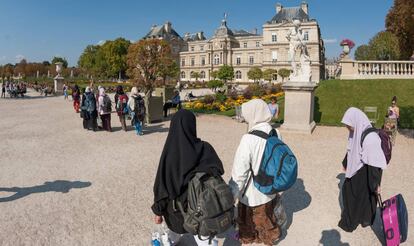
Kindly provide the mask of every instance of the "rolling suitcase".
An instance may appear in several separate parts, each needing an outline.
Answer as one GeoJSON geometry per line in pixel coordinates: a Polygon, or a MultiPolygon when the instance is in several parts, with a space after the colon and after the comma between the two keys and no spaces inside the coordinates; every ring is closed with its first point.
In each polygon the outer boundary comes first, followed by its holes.
{"type": "Polygon", "coordinates": [[[395,246],[399,245],[407,240],[408,228],[408,215],[406,205],[403,198],[401,194],[394,196],[387,200],[383,202],[380,195],[378,194],[379,201],[381,210],[381,218],[383,222],[383,226],[384,234],[387,246],[395,246]]]}

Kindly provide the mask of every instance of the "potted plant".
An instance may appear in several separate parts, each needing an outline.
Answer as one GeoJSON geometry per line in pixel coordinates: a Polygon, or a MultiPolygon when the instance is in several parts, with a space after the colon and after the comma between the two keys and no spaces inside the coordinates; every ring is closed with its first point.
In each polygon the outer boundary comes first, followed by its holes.
{"type": "Polygon", "coordinates": [[[345,55],[348,55],[353,47],[355,46],[355,44],[352,40],[348,39],[343,39],[345,40],[342,40],[340,44],[343,48],[343,51],[345,55]]]}

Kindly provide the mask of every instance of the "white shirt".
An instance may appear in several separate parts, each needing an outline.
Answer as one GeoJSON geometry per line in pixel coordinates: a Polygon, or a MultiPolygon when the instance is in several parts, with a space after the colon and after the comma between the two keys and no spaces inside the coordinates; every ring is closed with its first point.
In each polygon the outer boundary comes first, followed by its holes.
{"type": "MultiPolygon", "coordinates": [[[[229,184],[235,199],[239,199],[240,202],[250,207],[262,205],[267,203],[274,199],[276,195],[266,195],[256,189],[251,178],[244,196],[242,197],[247,182],[251,174],[250,169],[250,162],[255,176],[257,175],[265,148],[266,144],[266,140],[251,134],[245,134],[242,138],[235,155],[232,173],[232,177],[229,184]]],[[[273,129],[268,123],[259,123],[250,130],[259,130],[268,133],[273,129]]],[[[276,129],[279,139],[281,139],[280,133],[276,129]]]]}

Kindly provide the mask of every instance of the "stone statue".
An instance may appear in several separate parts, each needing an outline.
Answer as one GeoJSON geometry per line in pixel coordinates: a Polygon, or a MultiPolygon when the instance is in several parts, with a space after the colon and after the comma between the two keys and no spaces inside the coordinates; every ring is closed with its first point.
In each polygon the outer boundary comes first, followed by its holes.
{"type": "Polygon", "coordinates": [[[304,41],[302,30],[300,27],[301,23],[299,20],[293,20],[294,27],[289,31],[287,37],[286,37],[289,42],[289,46],[288,59],[291,64],[292,72],[289,78],[291,82],[311,82],[311,74],[310,59],[306,45],[304,41]],[[296,61],[296,55],[298,50],[299,52],[299,63],[299,67],[296,61]]]}

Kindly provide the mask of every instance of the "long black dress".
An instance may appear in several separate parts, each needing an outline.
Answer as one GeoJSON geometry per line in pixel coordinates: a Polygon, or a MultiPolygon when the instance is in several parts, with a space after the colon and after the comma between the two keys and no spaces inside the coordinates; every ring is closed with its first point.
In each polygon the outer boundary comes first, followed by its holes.
{"type": "Polygon", "coordinates": [[[380,168],[364,165],[352,178],[346,178],[342,188],[343,210],[342,209],[341,219],[338,225],[341,228],[345,231],[350,232],[354,231],[360,223],[364,227],[372,225],[374,221],[376,212],[377,202],[377,198],[376,191],[381,182],[382,174],[382,169],[380,168]]]}

